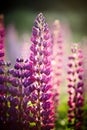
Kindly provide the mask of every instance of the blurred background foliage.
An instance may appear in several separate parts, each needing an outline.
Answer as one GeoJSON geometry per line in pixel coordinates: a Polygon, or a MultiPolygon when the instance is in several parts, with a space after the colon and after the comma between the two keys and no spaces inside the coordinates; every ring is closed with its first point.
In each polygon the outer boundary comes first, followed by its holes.
{"type": "Polygon", "coordinates": [[[3,0],[0,4],[0,13],[3,13],[5,16],[5,25],[7,28],[8,24],[14,24],[19,33],[21,34],[25,32],[31,33],[31,29],[33,25],[33,22],[37,14],[40,12],[44,13],[45,16],[47,20],[52,22],[55,20],[53,19],[58,19],[62,22],[68,23],[72,32],[74,41],[78,42],[80,40],[87,36],[87,27],[86,29],[87,23],[87,4],[86,0],[82,0],[78,1],[74,0],[7,0],[3,0]]]}

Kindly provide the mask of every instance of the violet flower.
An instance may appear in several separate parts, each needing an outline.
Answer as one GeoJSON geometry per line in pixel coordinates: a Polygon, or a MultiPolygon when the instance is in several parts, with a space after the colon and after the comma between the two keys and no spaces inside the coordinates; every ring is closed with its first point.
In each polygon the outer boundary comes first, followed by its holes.
{"type": "Polygon", "coordinates": [[[6,68],[10,66],[10,63],[4,64],[4,68],[5,68],[2,75],[0,77],[1,78],[0,81],[0,126],[2,129],[3,130],[7,129],[10,130],[16,130],[14,129],[23,130],[28,130],[30,126],[29,123],[30,119],[29,106],[29,100],[30,102],[29,96],[31,92],[33,92],[34,89],[35,88],[30,86],[32,78],[32,75],[30,78],[31,72],[32,74],[31,65],[27,62],[29,61],[25,61],[22,59],[17,59],[13,69],[6,68]],[[26,91],[27,90],[29,91],[26,91]]]}
{"type": "Polygon", "coordinates": [[[30,49],[31,49],[30,60],[31,63],[33,68],[33,75],[35,79],[34,78],[33,85],[35,86],[35,90],[32,94],[31,99],[31,101],[33,105],[31,107],[31,113],[33,113],[34,110],[35,112],[34,116],[33,118],[36,125],[35,126],[36,129],[39,130],[51,130],[54,126],[54,117],[53,108],[52,99],[52,95],[50,91],[51,87],[50,82],[51,77],[50,75],[51,71],[50,64],[50,47],[51,43],[50,39],[50,35],[49,31],[48,26],[42,13],[41,13],[36,17],[32,31],[32,36],[31,41],[33,42],[30,49]],[[33,111],[32,110],[33,108],[33,111]]]}
{"type": "Polygon", "coordinates": [[[52,31],[52,80],[53,90],[52,90],[54,94],[53,99],[55,110],[55,116],[59,115],[58,114],[59,97],[60,91],[60,87],[62,80],[62,67],[63,53],[63,42],[61,29],[60,24],[58,20],[55,20],[53,24],[52,31]]]}
{"type": "Polygon", "coordinates": [[[83,63],[82,58],[83,58],[81,49],[78,48],[78,44],[74,44],[71,50],[72,54],[73,55],[69,56],[68,71],[68,91],[69,95],[68,106],[69,104],[68,117],[69,127],[74,129],[75,130],[82,130],[82,123],[83,109],[82,111],[83,105],[83,84],[84,86],[83,79],[83,63]]]}
{"type": "Polygon", "coordinates": [[[22,59],[17,58],[16,60],[16,64],[14,65],[14,69],[10,69],[8,72],[10,76],[8,80],[11,85],[10,87],[9,85],[8,93],[9,93],[8,97],[8,101],[10,104],[10,105],[7,112],[8,112],[9,118],[8,117],[8,122],[12,122],[13,124],[14,125],[10,125],[10,126],[12,130],[15,124],[16,126],[16,128],[19,129],[25,130],[29,129],[30,125],[29,123],[30,121],[30,116],[29,103],[31,100],[30,101],[30,96],[31,92],[35,91],[34,90],[34,87],[31,85],[33,81],[32,80],[32,75],[31,77],[32,73],[31,66],[28,62],[28,60],[25,61],[22,59]],[[12,112],[13,110],[14,112],[12,112]],[[14,115],[15,112],[15,116],[14,115]]]}
{"type": "MultiPolygon", "coordinates": [[[[5,129],[14,130],[16,129],[21,130],[29,129],[30,130],[36,129],[37,130],[49,130],[53,128],[54,128],[54,117],[52,99],[52,95],[50,91],[51,87],[52,87],[49,83],[51,78],[50,73],[51,73],[49,57],[50,55],[50,35],[47,23],[46,24],[45,19],[42,14],[41,12],[37,17],[34,23],[33,31],[32,32],[32,39],[33,45],[32,43],[30,50],[31,48],[30,62],[26,61],[22,59],[17,59],[13,69],[9,69],[9,70],[5,67],[6,70],[3,70],[2,67],[5,64],[3,60],[0,61],[0,67],[1,65],[0,74],[1,72],[0,79],[0,110],[0,119],[1,125],[0,125],[3,130],[5,129]]],[[[6,64],[7,67],[11,64],[6,64]]],[[[2,54],[1,57],[2,59],[2,54]]]]}
{"type": "Polygon", "coordinates": [[[3,20],[3,15],[0,15],[0,63],[3,59],[4,61],[4,44],[5,32],[3,20]]]}
{"type": "Polygon", "coordinates": [[[4,44],[5,32],[3,20],[3,15],[0,15],[0,126],[2,126],[2,123],[6,121],[5,119],[6,115],[6,112],[5,112],[7,105],[6,104],[7,100],[6,102],[6,95],[5,97],[6,90],[7,88],[5,86],[6,82],[5,73],[5,69],[4,54],[4,44]]]}
{"type": "Polygon", "coordinates": [[[0,70],[0,128],[2,128],[2,130],[4,130],[6,126],[7,120],[7,115],[8,117],[7,113],[8,105],[7,101],[8,91],[8,71],[7,73],[8,69],[9,65],[10,67],[10,63],[6,63],[3,61],[0,62],[2,63],[0,67],[1,67],[0,70]]]}

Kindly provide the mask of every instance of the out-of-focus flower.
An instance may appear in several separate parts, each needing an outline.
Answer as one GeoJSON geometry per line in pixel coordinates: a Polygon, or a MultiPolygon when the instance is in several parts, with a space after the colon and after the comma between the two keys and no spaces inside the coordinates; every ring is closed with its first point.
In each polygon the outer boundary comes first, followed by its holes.
{"type": "Polygon", "coordinates": [[[58,115],[58,111],[59,99],[60,87],[62,79],[62,67],[63,53],[63,42],[61,29],[60,24],[58,20],[55,20],[53,24],[52,31],[52,80],[53,90],[52,90],[54,95],[53,98],[53,100],[55,108],[55,113],[56,117],[58,115]]]}
{"type": "Polygon", "coordinates": [[[4,45],[5,35],[5,31],[3,19],[3,15],[0,15],[0,63],[3,59],[4,61],[4,48],[5,50],[4,45]]]}
{"type": "Polygon", "coordinates": [[[16,64],[15,63],[15,61],[17,57],[20,58],[21,58],[21,51],[20,47],[21,49],[21,44],[18,37],[17,30],[16,30],[14,25],[12,24],[11,24],[7,27],[6,32],[6,40],[7,52],[6,50],[7,56],[6,54],[7,57],[6,58],[10,60],[12,65],[16,64]]]}
{"type": "Polygon", "coordinates": [[[7,103],[6,99],[5,94],[7,90],[7,87],[5,86],[6,84],[5,69],[4,54],[5,56],[4,52],[5,54],[4,50],[4,46],[5,32],[3,20],[3,15],[0,15],[0,125],[2,125],[2,121],[3,122],[7,121],[5,120],[6,114],[5,109],[7,108],[6,101],[7,103]]]}
{"type": "Polygon", "coordinates": [[[79,130],[79,129],[81,130],[82,128],[81,129],[82,125],[83,115],[82,116],[83,112],[82,108],[83,106],[83,85],[84,87],[83,78],[83,62],[82,58],[83,59],[82,51],[83,50],[79,49],[78,44],[74,44],[71,50],[72,54],[73,55],[69,56],[68,71],[68,91],[69,95],[68,106],[69,104],[68,117],[69,127],[75,129],[75,130],[79,130]]]}
{"type": "Polygon", "coordinates": [[[28,34],[27,33],[23,35],[21,39],[21,48],[22,46],[21,53],[21,57],[24,59],[28,59],[30,54],[30,38],[28,34]]]}

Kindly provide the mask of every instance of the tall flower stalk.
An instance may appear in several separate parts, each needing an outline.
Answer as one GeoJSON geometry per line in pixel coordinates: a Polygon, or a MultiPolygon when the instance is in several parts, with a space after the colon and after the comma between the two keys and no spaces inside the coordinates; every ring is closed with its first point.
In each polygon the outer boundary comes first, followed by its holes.
{"type": "Polygon", "coordinates": [[[9,70],[8,72],[9,74],[9,79],[8,79],[10,84],[12,85],[9,86],[8,93],[9,93],[8,97],[8,101],[10,105],[8,107],[8,112],[7,110],[9,117],[8,121],[12,123],[14,125],[10,125],[11,129],[14,129],[15,127],[20,130],[20,129],[25,130],[25,129],[28,130],[30,127],[30,118],[31,120],[30,112],[28,112],[32,110],[29,110],[30,108],[29,102],[31,101],[30,98],[31,91],[33,93],[34,88],[33,85],[31,89],[32,80],[31,71],[31,67],[27,59],[25,62],[22,58],[17,58],[16,63],[14,66],[14,68],[9,70]],[[13,110],[14,112],[12,112],[13,110]],[[15,116],[14,115],[15,112],[15,116]]]}
{"type": "Polygon", "coordinates": [[[5,32],[3,19],[3,15],[0,15],[0,61],[4,59],[4,41],[5,39],[4,40],[5,36],[5,32]]]}
{"type": "Polygon", "coordinates": [[[6,83],[5,80],[6,82],[5,73],[5,69],[4,54],[4,44],[5,32],[3,20],[3,15],[0,15],[0,126],[2,126],[3,121],[5,124],[6,119],[5,121],[6,114],[5,110],[7,106],[6,103],[6,96],[5,98],[6,86],[5,88],[6,83]]]}
{"type": "Polygon", "coordinates": [[[53,96],[54,94],[53,99],[55,110],[55,115],[57,118],[58,112],[59,98],[60,91],[60,87],[62,80],[62,67],[63,53],[63,41],[62,37],[60,24],[58,20],[55,20],[52,27],[52,82],[53,88],[52,92],[53,90],[53,96]]]}
{"type": "Polygon", "coordinates": [[[50,74],[51,73],[50,62],[49,55],[50,57],[50,47],[51,43],[50,39],[50,35],[49,31],[48,26],[42,13],[41,13],[36,17],[32,31],[32,36],[31,41],[32,39],[33,44],[32,44],[30,49],[31,49],[30,59],[31,63],[34,68],[33,75],[35,79],[34,84],[35,88],[35,93],[36,97],[35,106],[34,106],[36,110],[35,117],[36,115],[36,125],[38,130],[49,130],[53,128],[54,126],[54,117],[53,108],[52,99],[52,95],[50,91],[50,90],[52,86],[50,84],[51,77],[50,74]]]}
{"type": "Polygon", "coordinates": [[[79,49],[78,44],[74,44],[71,50],[72,54],[73,55],[69,56],[68,71],[68,91],[69,95],[68,106],[69,104],[68,117],[69,127],[74,129],[75,130],[82,130],[82,123],[83,109],[82,111],[83,105],[83,84],[84,86],[83,81],[83,62],[82,60],[83,58],[81,49],[79,49]]]}

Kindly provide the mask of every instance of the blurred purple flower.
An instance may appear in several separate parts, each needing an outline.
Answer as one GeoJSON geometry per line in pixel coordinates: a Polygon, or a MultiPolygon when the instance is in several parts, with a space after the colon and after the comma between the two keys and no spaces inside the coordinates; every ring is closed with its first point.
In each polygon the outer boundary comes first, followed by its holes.
{"type": "Polygon", "coordinates": [[[55,20],[52,27],[52,32],[51,30],[52,34],[52,79],[53,91],[52,89],[53,95],[54,93],[53,99],[55,110],[55,115],[57,119],[58,111],[59,99],[60,87],[62,80],[62,70],[63,66],[62,68],[63,54],[63,42],[62,33],[60,25],[60,22],[57,20],[55,20]]]}
{"type": "Polygon", "coordinates": [[[80,48],[79,50],[78,44],[74,44],[71,50],[72,54],[73,55],[69,56],[68,72],[68,87],[69,98],[68,103],[69,108],[68,113],[68,117],[69,127],[74,129],[76,130],[80,130],[78,129],[82,130],[83,110],[82,111],[84,99],[83,98],[83,85],[84,87],[83,78],[83,71],[77,71],[79,68],[79,70],[83,70],[83,65],[82,52],[80,48]],[[74,58],[69,58],[72,57],[74,58]],[[70,72],[71,70],[71,73],[69,73],[70,72]],[[73,70],[73,74],[72,72],[73,70]]]}
{"type": "Polygon", "coordinates": [[[2,14],[1,16],[0,14],[0,62],[4,60],[4,53],[5,49],[4,45],[5,35],[5,31],[3,19],[4,19],[2,14]]]}

